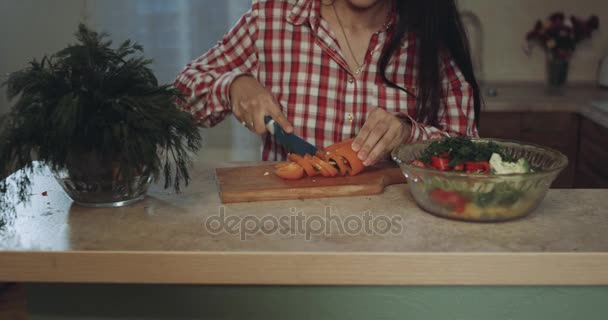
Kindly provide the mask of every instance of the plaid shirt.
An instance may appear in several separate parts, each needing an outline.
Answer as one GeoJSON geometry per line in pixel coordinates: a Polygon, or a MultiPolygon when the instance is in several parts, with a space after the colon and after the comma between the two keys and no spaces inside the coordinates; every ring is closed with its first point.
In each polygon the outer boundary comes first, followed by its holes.
{"type": "MultiPolygon", "coordinates": [[[[477,136],[474,118],[472,90],[455,64],[449,57],[442,59],[442,88],[441,105],[437,127],[416,122],[416,99],[400,90],[385,85],[379,74],[377,66],[385,42],[393,31],[392,24],[373,35],[366,58],[364,69],[357,75],[352,74],[335,37],[326,21],[320,15],[320,0],[254,0],[252,7],[217,45],[204,55],[188,65],[177,78],[174,86],[187,96],[187,101],[179,107],[194,114],[202,126],[211,127],[223,120],[231,111],[229,89],[234,79],[243,74],[252,75],[276,97],[289,121],[293,124],[295,133],[314,145],[325,146],[355,136],[364,124],[370,111],[377,106],[411,123],[412,131],[408,143],[428,139],[451,135],[477,136]]],[[[389,64],[386,74],[389,79],[416,94],[416,36],[410,33],[389,64]]],[[[263,147],[263,160],[284,160],[287,152],[269,135],[265,135],[263,147]]]]}

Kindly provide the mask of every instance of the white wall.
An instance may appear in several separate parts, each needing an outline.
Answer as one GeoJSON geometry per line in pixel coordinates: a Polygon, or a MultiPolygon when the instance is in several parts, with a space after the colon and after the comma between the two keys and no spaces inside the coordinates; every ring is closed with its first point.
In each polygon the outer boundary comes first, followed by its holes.
{"type": "MultiPolygon", "coordinates": [[[[79,22],[83,19],[85,10],[85,0],[0,0],[0,82],[5,82],[6,74],[24,68],[33,57],[39,58],[46,54],[53,53],[71,42],[72,36],[76,30],[79,22]]],[[[0,114],[8,110],[8,104],[3,88],[0,92],[0,114]]]]}
{"type": "Polygon", "coordinates": [[[587,18],[591,14],[599,15],[600,21],[600,30],[596,31],[591,40],[583,42],[577,50],[571,64],[569,81],[595,81],[600,58],[608,53],[608,0],[510,0],[506,1],[490,0],[458,0],[461,10],[471,10],[480,18],[483,31],[483,57],[482,61],[485,75],[487,80],[513,81],[545,81],[545,57],[542,50],[536,47],[531,57],[526,56],[522,49],[526,33],[530,30],[538,19],[546,19],[548,15],[556,11],[564,11],[565,13],[587,18]]]}

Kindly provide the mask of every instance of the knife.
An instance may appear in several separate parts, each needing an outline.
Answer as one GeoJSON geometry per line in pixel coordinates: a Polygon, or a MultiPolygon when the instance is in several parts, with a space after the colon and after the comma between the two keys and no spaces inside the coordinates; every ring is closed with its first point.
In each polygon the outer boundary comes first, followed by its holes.
{"type": "Polygon", "coordinates": [[[269,116],[265,116],[264,120],[267,128],[270,133],[274,136],[278,143],[285,147],[289,153],[294,153],[303,156],[307,154],[315,155],[318,149],[317,147],[309,143],[300,137],[294,134],[289,134],[284,131],[276,121],[269,116]]]}

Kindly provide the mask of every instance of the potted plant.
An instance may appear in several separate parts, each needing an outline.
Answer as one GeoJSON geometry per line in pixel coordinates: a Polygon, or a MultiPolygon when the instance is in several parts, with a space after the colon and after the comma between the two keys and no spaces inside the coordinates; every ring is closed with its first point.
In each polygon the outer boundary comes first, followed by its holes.
{"type": "Polygon", "coordinates": [[[172,185],[177,191],[189,181],[188,169],[190,153],[199,149],[201,138],[193,117],[175,107],[176,100],[182,97],[169,85],[160,85],[149,67],[152,62],[143,57],[143,47],[128,40],[114,49],[106,34],[98,34],[81,24],[76,34],[77,43],[69,46],[55,54],[30,62],[27,68],[11,74],[4,84],[9,99],[16,101],[11,111],[0,120],[0,176],[6,177],[12,168],[20,168],[26,173],[0,183],[0,208],[9,201],[9,193],[17,197],[17,202],[28,201],[31,185],[30,176],[37,171],[35,160],[49,167],[62,187],[76,203],[87,206],[114,206],[127,205],[143,198],[152,180],[163,177],[167,188],[172,185]]]}
{"type": "Polygon", "coordinates": [[[578,43],[591,37],[592,32],[599,28],[599,20],[597,16],[591,16],[589,19],[585,20],[572,16],[568,20],[562,12],[556,12],[549,17],[545,22],[538,20],[533,29],[526,36],[527,44],[524,49],[527,54],[531,54],[531,44],[535,42],[541,45],[545,50],[547,54],[547,61],[548,81],[550,86],[555,87],[561,86],[566,82],[569,68],[569,64],[578,43]]]}

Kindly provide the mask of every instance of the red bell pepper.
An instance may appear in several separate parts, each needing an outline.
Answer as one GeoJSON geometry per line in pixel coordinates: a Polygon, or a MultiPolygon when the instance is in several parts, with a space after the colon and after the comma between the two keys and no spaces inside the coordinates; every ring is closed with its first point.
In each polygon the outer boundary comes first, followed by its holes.
{"type": "Polygon", "coordinates": [[[464,162],[466,174],[467,173],[474,173],[489,174],[491,170],[490,166],[488,161],[482,161],[480,162],[464,162]]]}
{"type": "Polygon", "coordinates": [[[434,201],[439,204],[453,209],[458,214],[464,213],[467,201],[464,197],[457,193],[452,191],[448,191],[441,189],[434,189],[430,194],[430,198],[434,201]]]}
{"type": "Polygon", "coordinates": [[[460,172],[464,171],[464,164],[461,164],[454,166],[454,171],[460,172]]]}
{"type": "Polygon", "coordinates": [[[449,165],[450,159],[442,157],[438,157],[435,156],[431,157],[431,163],[432,167],[438,170],[443,171],[448,171],[452,169],[449,165]]]}

